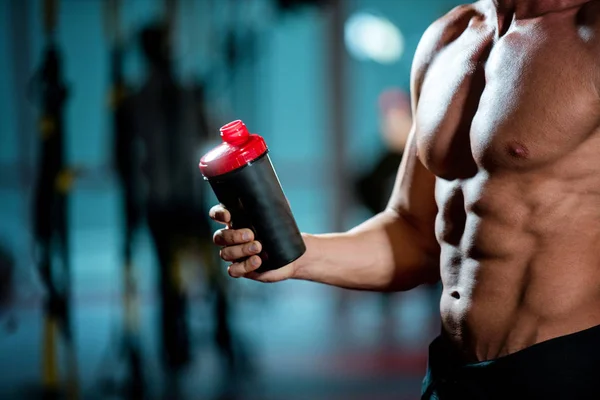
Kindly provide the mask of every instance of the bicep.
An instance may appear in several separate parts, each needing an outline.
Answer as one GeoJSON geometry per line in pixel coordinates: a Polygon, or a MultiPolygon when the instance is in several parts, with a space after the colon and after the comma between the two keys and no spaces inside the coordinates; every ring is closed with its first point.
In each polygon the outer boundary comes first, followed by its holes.
{"type": "Polygon", "coordinates": [[[435,236],[435,220],[438,211],[435,199],[435,176],[419,161],[416,142],[416,131],[414,126],[409,136],[407,144],[392,193],[387,208],[400,216],[419,232],[423,245],[429,249],[437,249],[438,245],[435,236]]]}
{"type": "Polygon", "coordinates": [[[395,212],[410,224],[419,233],[422,244],[428,249],[437,251],[438,245],[435,236],[435,219],[438,211],[435,199],[435,177],[423,164],[418,157],[417,136],[418,129],[417,108],[422,85],[428,66],[444,40],[445,30],[435,23],[425,33],[420,42],[414,57],[411,73],[411,97],[413,120],[413,125],[409,135],[390,200],[387,208],[395,212]]]}

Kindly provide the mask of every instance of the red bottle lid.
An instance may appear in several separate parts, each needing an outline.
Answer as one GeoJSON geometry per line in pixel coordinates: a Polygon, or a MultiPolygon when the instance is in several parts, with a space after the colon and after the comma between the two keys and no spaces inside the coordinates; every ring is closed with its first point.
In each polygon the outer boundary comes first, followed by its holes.
{"type": "Polygon", "coordinates": [[[224,142],[204,155],[200,160],[199,167],[203,175],[208,178],[224,174],[242,167],[252,162],[267,152],[268,148],[263,138],[256,134],[250,134],[244,123],[240,119],[227,124],[220,128],[220,134],[224,142]]]}

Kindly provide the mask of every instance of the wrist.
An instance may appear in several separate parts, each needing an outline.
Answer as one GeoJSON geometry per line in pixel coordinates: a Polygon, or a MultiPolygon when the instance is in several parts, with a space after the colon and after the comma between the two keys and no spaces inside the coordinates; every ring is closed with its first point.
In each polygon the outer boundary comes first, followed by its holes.
{"type": "Polygon", "coordinates": [[[306,250],[304,254],[294,262],[295,266],[293,276],[290,278],[301,280],[311,280],[310,276],[309,267],[318,261],[318,238],[314,235],[302,233],[302,237],[304,242],[306,246],[306,250]]]}

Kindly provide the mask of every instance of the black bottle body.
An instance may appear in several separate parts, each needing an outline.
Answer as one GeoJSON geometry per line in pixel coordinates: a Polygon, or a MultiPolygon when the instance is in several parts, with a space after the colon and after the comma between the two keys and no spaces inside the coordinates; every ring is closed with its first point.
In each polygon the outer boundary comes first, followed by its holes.
{"type": "Polygon", "coordinates": [[[306,247],[296,222],[269,157],[267,153],[252,162],[233,171],[220,175],[207,178],[218,200],[228,209],[232,217],[232,229],[249,228],[254,232],[256,238],[262,245],[260,256],[262,260],[262,265],[257,271],[262,272],[279,268],[291,263],[305,253],[306,247]]]}

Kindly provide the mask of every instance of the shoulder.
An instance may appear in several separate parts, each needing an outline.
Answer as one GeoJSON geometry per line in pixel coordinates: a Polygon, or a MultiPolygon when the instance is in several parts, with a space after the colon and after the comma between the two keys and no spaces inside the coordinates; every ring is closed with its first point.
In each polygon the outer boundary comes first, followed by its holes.
{"type": "Polygon", "coordinates": [[[418,96],[419,88],[428,67],[437,54],[446,46],[458,38],[467,28],[473,19],[484,18],[487,7],[487,1],[483,0],[470,4],[461,5],[454,8],[446,14],[432,23],[423,34],[417,47],[413,61],[411,84],[414,94],[418,96]]]}

